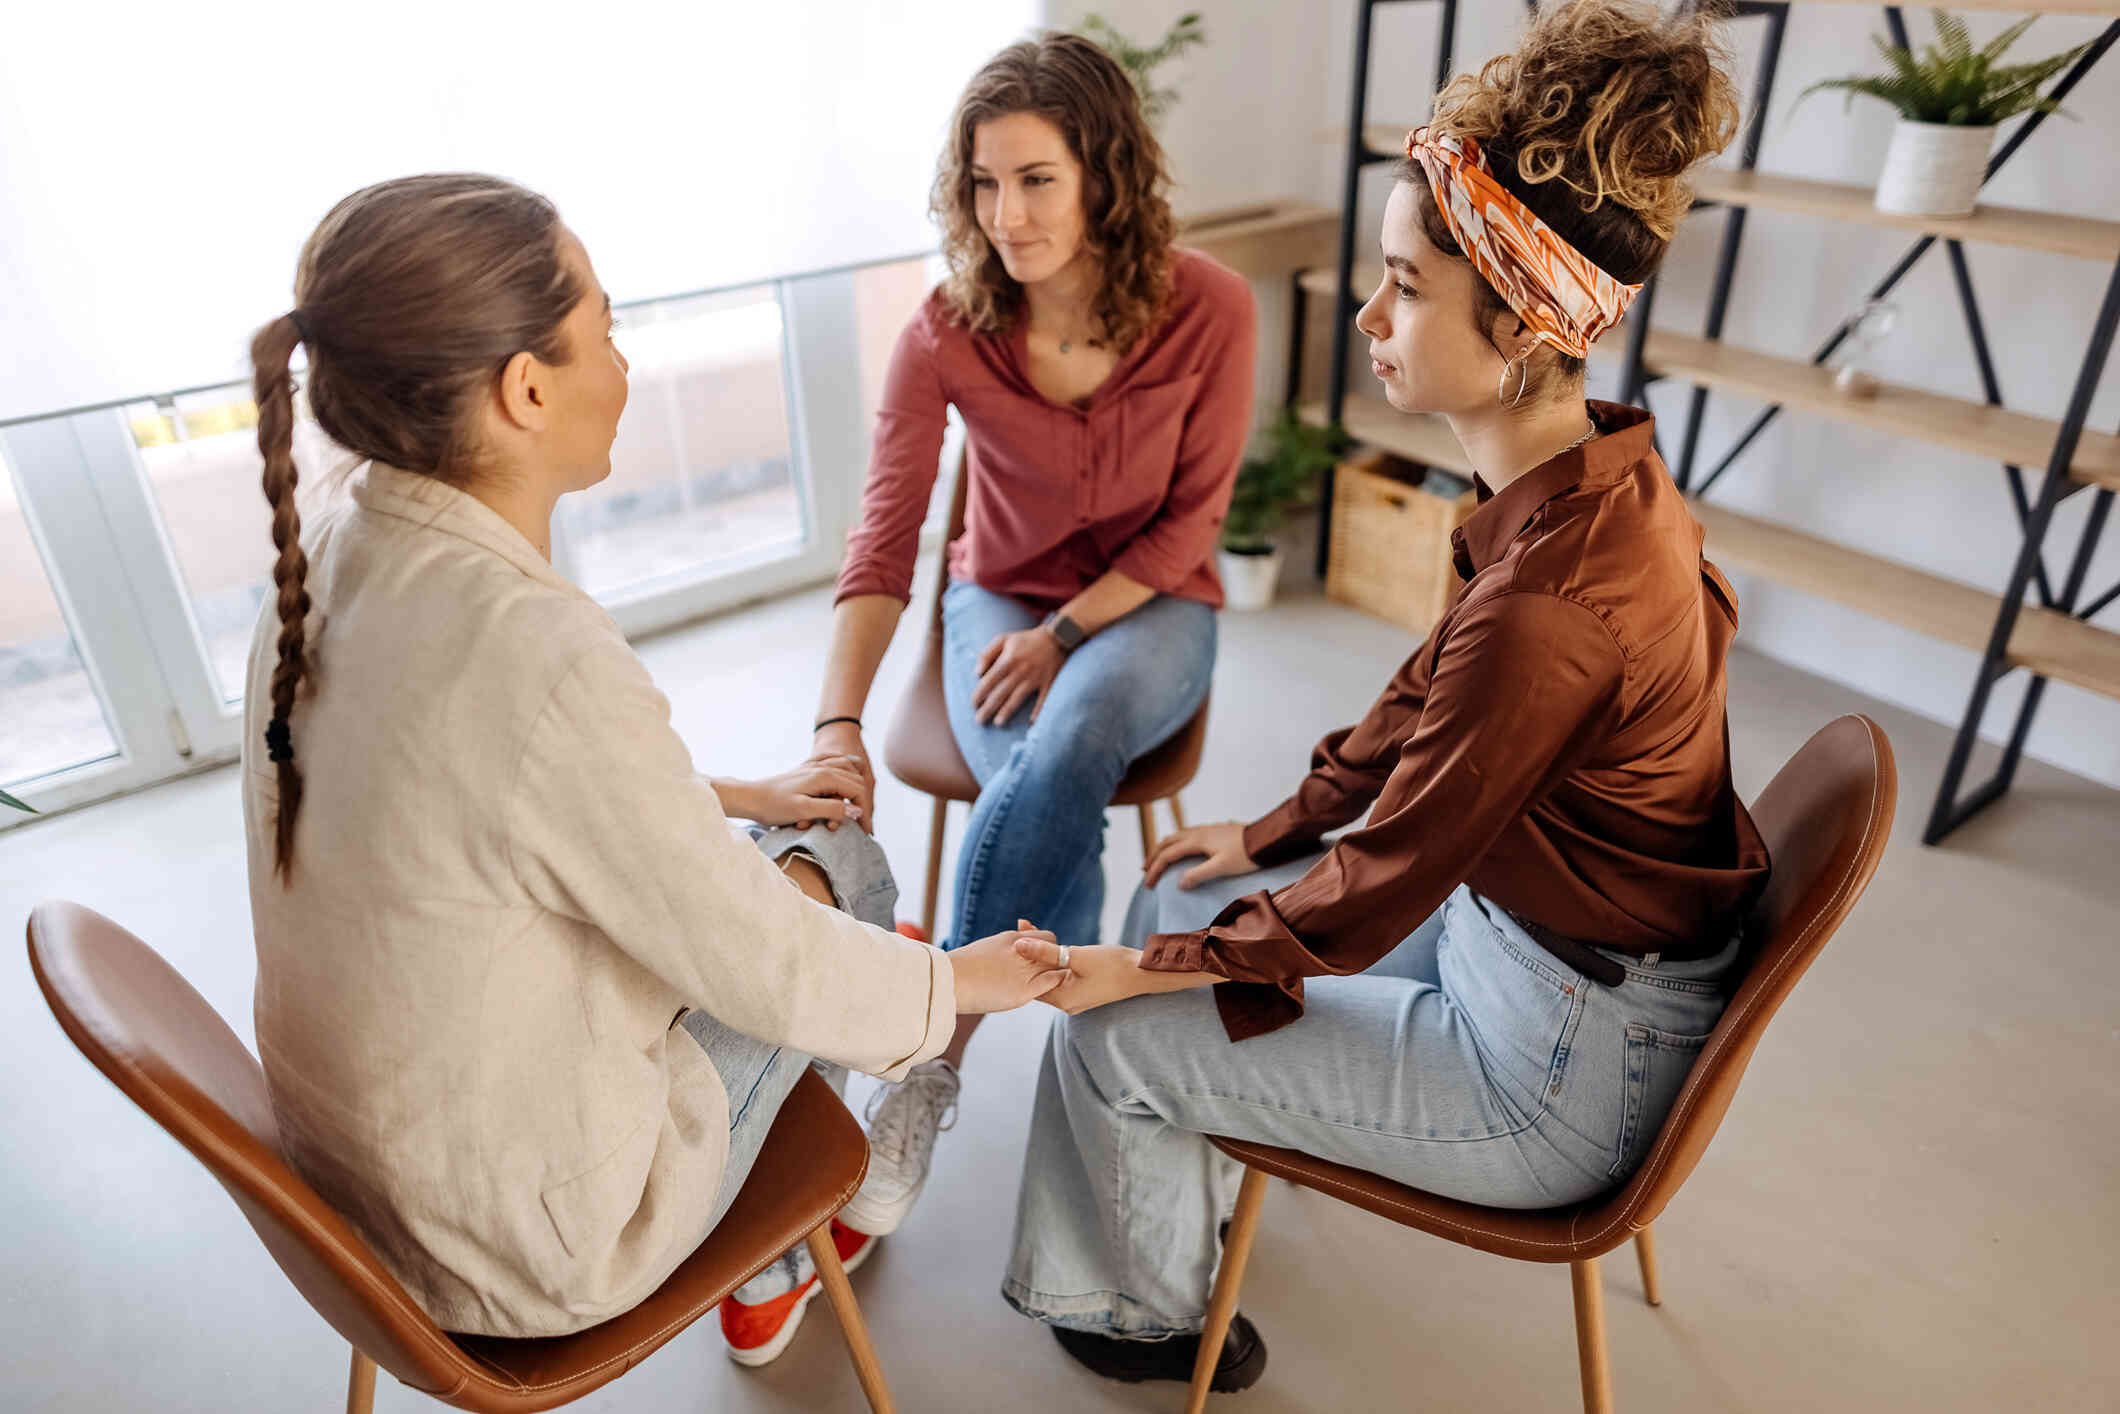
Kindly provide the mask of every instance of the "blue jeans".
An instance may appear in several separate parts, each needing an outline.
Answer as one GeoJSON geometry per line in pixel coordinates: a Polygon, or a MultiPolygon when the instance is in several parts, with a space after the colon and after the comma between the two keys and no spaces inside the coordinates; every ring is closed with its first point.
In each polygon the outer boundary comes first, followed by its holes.
{"type": "MultiPolygon", "coordinates": [[[[747,1180],[780,1108],[807,1067],[813,1067],[843,1095],[846,1075],[843,1068],[732,1029],[705,1011],[690,1008],[682,1016],[681,1025],[705,1051],[728,1095],[731,1145],[709,1227],[719,1224],[747,1180]]],[[[801,832],[788,827],[750,830],[760,849],[776,862],[791,852],[806,855],[823,868],[839,906],[862,922],[889,929],[893,924],[897,892],[883,848],[860,827],[846,824],[835,832],[820,826],[801,832]]],[[[784,1257],[739,1289],[738,1298],[755,1303],[775,1297],[795,1285],[794,1264],[784,1257]]]]}
{"type": "Polygon", "coordinates": [[[1053,931],[1065,945],[1095,944],[1104,900],[1102,853],[1106,808],[1130,764],[1174,735],[1195,713],[1209,690],[1217,644],[1214,610],[1198,602],[1161,594],[1088,639],[1066,658],[1034,725],[1025,706],[1004,726],[979,724],[972,706],[980,655],[994,638],[1037,625],[1043,616],[1022,602],[964,581],[952,581],[944,596],[944,686],[952,732],[981,789],[970,819],[957,870],[952,947],[1016,927],[1019,917],[1053,931]]]}
{"type": "MultiPolygon", "coordinates": [[[[1626,980],[1605,988],[1551,957],[1499,909],[1463,887],[1391,953],[1362,975],[1307,979],[1305,1016],[1281,1030],[1234,1045],[1225,1038],[1210,988],[1133,999],[1054,1022],[1038,1082],[1004,1298],[1024,1315],[1063,1326],[1126,1337],[1161,1338],[1200,1329],[1220,1251],[1218,1226],[1232,1211],[1241,1171],[1202,1137],[1210,1133],[1293,1148],[1451,1197],[1506,1208],[1550,1208],[1609,1189],[1638,1167],[1724,1004],[1723,984],[1739,953],[1735,938],[1714,958],[1677,963],[1626,957],[1626,980]]],[[[1123,941],[1137,948],[1150,933],[1204,927],[1230,899],[1292,881],[1315,861],[1307,859],[1184,892],[1175,887],[1182,868],[1135,896],[1123,941]]]]}

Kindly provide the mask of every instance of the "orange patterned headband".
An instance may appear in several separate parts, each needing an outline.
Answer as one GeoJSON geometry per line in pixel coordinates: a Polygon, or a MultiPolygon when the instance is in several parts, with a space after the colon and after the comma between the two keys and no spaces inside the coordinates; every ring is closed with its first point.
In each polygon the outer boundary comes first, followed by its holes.
{"type": "Polygon", "coordinates": [[[1408,133],[1405,153],[1424,168],[1444,222],[1477,270],[1540,339],[1577,358],[1586,357],[1591,343],[1619,321],[1642,286],[1621,284],[1575,250],[1497,181],[1474,139],[1433,135],[1425,125],[1408,133]]]}

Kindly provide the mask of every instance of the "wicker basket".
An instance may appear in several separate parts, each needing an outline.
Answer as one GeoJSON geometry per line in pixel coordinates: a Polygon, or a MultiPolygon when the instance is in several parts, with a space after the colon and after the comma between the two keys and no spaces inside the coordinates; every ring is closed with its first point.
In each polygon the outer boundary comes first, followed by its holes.
{"type": "Polygon", "coordinates": [[[1473,491],[1449,499],[1419,488],[1421,469],[1381,452],[1364,451],[1339,464],[1335,469],[1327,591],[1330,596],[1423,635],[1428,632],[1454,601],[1460,585],[1452,557],[1451,532],[1472,514],[1477,504],[1473,491]]]}

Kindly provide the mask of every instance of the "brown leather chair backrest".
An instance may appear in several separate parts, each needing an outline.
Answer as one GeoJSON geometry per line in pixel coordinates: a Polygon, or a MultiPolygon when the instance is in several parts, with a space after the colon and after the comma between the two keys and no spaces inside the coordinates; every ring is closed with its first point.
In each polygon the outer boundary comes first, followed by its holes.
{"type": "Polygon", "coordinates": [[[350,1227],[282,1160],[262,1070],[245,1046],[209,1004],[157,953],[116,923],[75,903],[51,902],[37,907],[28,923],[31,965],[52,1011],[71,1040],[108,1078],[201,1161],[230,1194],[282,1269],[310,1303],[340,1334],[404,1383],[445,1398],[477,1377],[466,1357],[416,1305],[350,1227]]]}
{"type": "Polygon", "coordinates": [[[1867,716],[1848,714],[1824,726],[1779,772],[1750,809],[1771,853],[1771,878],[1748,930],[1749,966],[1677,1098],[1652,1151],[1629,1183],[1608,1198],[1579,1212],[1571,1226],[1578,1239],[1640,1229],[1652,1223],[1690,1175],[1716,1132],[1768,1022],[1862,894],[1878,865],[1893,824],[1899,783],[1893,753],[1883,730],[1867,716]]]}

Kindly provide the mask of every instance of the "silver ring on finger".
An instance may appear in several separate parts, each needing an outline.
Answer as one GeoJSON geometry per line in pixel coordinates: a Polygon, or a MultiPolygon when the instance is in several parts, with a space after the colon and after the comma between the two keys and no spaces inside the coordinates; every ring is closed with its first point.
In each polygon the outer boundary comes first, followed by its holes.
{"type": "Polygon", "coordinates": [[[1064,970],[1069,969],[1071,952],[1069,945],[1061,945],[1059,949],[1059,969],[1064,970]]]}

